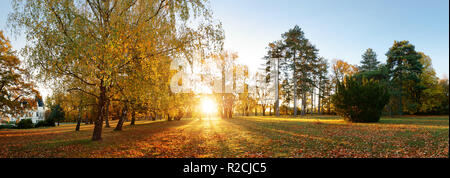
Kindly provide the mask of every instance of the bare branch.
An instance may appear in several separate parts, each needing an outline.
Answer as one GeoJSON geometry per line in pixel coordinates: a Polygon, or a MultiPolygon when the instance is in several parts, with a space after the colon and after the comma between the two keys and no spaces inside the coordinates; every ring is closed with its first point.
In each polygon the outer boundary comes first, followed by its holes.
{"type": "Polygon", "coordinates": [[[75,91],[79,91],[86,94],[93,96],[97,98],[98,98],[100,97],[92,93],[86,91],[79,88],[72,88],[67,90],[68,92],[75,91]]]}

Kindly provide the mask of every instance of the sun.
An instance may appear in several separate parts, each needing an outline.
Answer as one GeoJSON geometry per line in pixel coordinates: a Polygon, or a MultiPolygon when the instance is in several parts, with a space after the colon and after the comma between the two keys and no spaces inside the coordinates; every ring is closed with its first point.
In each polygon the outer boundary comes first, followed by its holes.
{"type": "Polygon", "coordinates": [[[217,112],[217,105],[215,101],[207,97],[205,97],[201,99],[201,104],[202,112],[205,114],[209,115],[213,114],[217,112]]]}

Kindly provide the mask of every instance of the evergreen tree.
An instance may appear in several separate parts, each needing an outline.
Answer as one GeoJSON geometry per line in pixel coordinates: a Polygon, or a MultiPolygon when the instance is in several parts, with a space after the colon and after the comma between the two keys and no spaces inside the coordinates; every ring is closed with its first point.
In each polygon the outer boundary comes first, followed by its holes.
{"type": "Polygon", "coordinates": [[[377,69],[380,63],[377,59],[377,56],[375,52],[370,48],[368,49],[367,49],[365,53],[362,55],[362,59],[361,64],[362,64],[359,68],[360,71],[372,71],[377,69]]]}
{"type": "MultiPolygon", "coordinates": [[[[286,72],[281,83],[281,91],[280,93],[282,97],[282,105],[286,106],[286,108],[289,108],[291,102],[293,98],[292,90],[292,86],[288,76],[287,77],[287,73],[286,72]]],[[[287,111],[286,114],[288,113],[287,111]]]]}
{"type": "Polygon", "coordinates": [[[389,93],[384,84],[375,80],[369,80],[365,78],[359,79],[354,76],[346,76],[345,82],[338,82],[337,87],[337,91],[332,97],[332,102],[338,115],[342,116],[346,120],[352,122],[378,122],[381,116],[383,109],[389,100],[389,93]]]}
{"type": "Polygon", "coordinates": [[[306,43],[305,51],[300,59],[301,59],[297,64],[296,62],[296,66],[299,70],[296,76],[297,78],[298,83],[299,81],[298,93],[300,93],[302,97],[302,107],[301,114],[303,117],[306,113],[307,100],[308,92],[314,93],[312,91],[316,84],[315,85],[314,78],[316,77],[317,73],[316,68],[317,70],[318,60],[318,49],[308,41],[306,43]]]}
{"type": "Polygon", "coordinates": [[[325,58],[321,57],[318,60],[317,76],[318,80],[318,114],[322,114],[323,110],[322,104],[323,106],[323,101],[321,101],[325,98],[326,86],[329,81],[328,74],[328,70],[329,66],[328,62],[325,58]]]}
{"type": "MultiPolygon", "coordinates": [[[[408,82],[413,82],[417,84],[420,82],[420,76],[423,67],[419,60],[422,56],[415,51],[415,46],[409,43],[409,41],[394,41],[393,45],[386,54],[387,58],[387,66],[389,71],[392,87],[394,89],[398,99],[396,101],[398,105],[397,112],[398,116],[403,114],[403,97],[406,93],[403,88],[408,82]]],[[[412,90],[416,90],[414,87],[412,90]]]]}
{"type": "Polygon", "coordinates": [[[285,43],[286,47],[286,56],[285,56],[288,61],[288,58],[290,63],[288,70],[289,68],[291,69],[293,74],[292,77],[293,86],[294,114],[294,118],[297,114],[297,90],[298,82],[297,76],[299,68],[296,67],[300,64],[298,64],[302,59],[303,54],[304,54],[307,47],[307,40],[304,35],[304,33],[299,26],[296,25],[295,27],[282,35],[283,41],[285,43]]]}
{"type": "Polygon", "coordinates": [[[269,44],[267,48],[267,55],[263,57],[266,61],[266,66],[265,70],[266,74],[266,81],[268,82],[271,80],[275,81],[274,82],[275,94],[275,100],[274,107],[276,114],[276,116],[279,116],[279,88],[280,63],[283,60],[279,60],[283,58],[284,58],[283,52],[285,48],[283,42],[279,40],[269,44]]]}
{"type": "Polygon", "coordinates": [[[62,107],[58,104],[51,106],[51,112],[49,118],[49,119],[57,122],[59,127],[59,123],[65,119],[65,113],[62,107]]]}

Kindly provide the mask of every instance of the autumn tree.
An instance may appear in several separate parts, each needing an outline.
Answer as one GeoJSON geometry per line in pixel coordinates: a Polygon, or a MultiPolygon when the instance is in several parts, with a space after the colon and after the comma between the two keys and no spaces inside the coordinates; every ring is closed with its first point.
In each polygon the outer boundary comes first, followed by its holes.
{"type": "Polygon", "coordinates": [[[34,89],[34,84],[29,81],[30,77],[30,74],[27,69],[21,67],[21,62],[12,49],[11,45],[9,40],[4,36],[2,31],[0,31],[0,116],[15,116],[23,110],[35,107],[36,98],[40,98],[38,91],[34,89]]]}
{"type": "Polygon", "coordinates": [[[237,65],[236,68],[236,73],[239,74],[239,73],[244,75],[236,75],[236,83],[233,85],[236,85],[235,90],[238,97],[239,103],[237,106],[242,112],[242,115],[249,115],[249,112],[251,105],[250,93],[249,88],[249,74],[248,67],[244,65],[237,65]],[[238,90],[237,87],[241,87],[244,91],[239,92],[239,88],[238,90]]]}
{"type": "Polygon", "coordinates": [[[220,79],[215,88],[218,90],[220,90],[218,99],[219,103],[219,113],[222,118],[232,118],[232,108],[233,108],[236,96],[233,93],[235,89],[233,87],[236,79],[235,72],[235,67],[237,66],[236,59],[238,58],[238,54],[235,52],[223,51],[217,54],[213,55],[212,54],[212,58],[215,62],[220,73],[220,79]]]}
{"type": "Polygon", "coordinates": [[[336,59],[331,62],[333,62],[332,67],[333,81],[334,83],[341,82],[344,80],[345,76],[350,76],[357,73],[358,72],[358,68],[355,66],[348,63],[343,60],[337,59],[336,59]]]}
{"type": "Polygon", "coordinates": [[[198,49],[221,46],[222,33],[220,26],[214,23],[205,1],[143,0],[132,0],[124,2],[116,0],[95,1],[89,0],[72,1],[68,0],[58,1],[54,0],[38,1],[29,0],[25,1],[16,0],[13,4],[14,11],[9,16],[13,28],[20,30],[24,29],[28,39],[31,43],[24,51],[31,65],[37,69],[41,77],[49,79],[54,78],[67,81],[77,81],[89,87],[88,91],[76,87],[71,90],[89,94],[97,99],[97,115],[92,140],[101,140],[102,124],[105,117],[106,104],[117,91],[117,84],[121,77],[128,74],[122,72],[133,67],[133,63],[140,60],[150,63],[160,60],[165,60],[169,56],[187,55],[198,49]],[[194,19],[198,19],[198,25],[194,27],[185,22],[194,19]]]}
{"type": "MultiPolygon", "coordinates": [[[[439,79],[436,75],[436,73],[432,65],[432,59],[428,56],[422,52],[418,52],[421,57],[419,60],[423,67],[422,69],[422,73],[419,75],[420,81],[417,85],[419,85],[415,88],[424,89],[419,91],[421,92],[417,93],[418,102],[419,106],[415,110],[411,110],[408,112],[415,113],[419,112],[422,113],[439,113],[439,108],[441,105],[440,101],[446,97],[442,94],[444,93],[444,88],[439,83],[439,79]]],[[[415,83],[408,83],[413,85],[415,83]]],[[[408,88],[414,88],[412,87],[405,87],[408,88]]]]}
{"type": "Polygon", "coordinates": [[[440,79],[438,84],[442,90],[441,92],[442,96],[438,102],[440,102],[441,103],[439,107],[439,113],[442,114],[448,114],[449,112],[449,81],[447,77],[443,77],[445,78],[440,79]]]}
{"type": "Polygon", "coordinates": [[[260,107],[261,105],[262,115],[264,116],[266,115],[266,111],[269,106],[270,106],[271,102],[273,99],[272,95],[273,95],[271,88],[269,87],[270,83],[267,80],[264,69],[263,70],[261,73],[256,72],[254,79],[255,83],[255,91],[257,103],[260,107]]]}
{"type": "MultiPolygon", "coordinates": [[[[83,93],[77,92],[79,93],[75,94],[75,97],[77,97],[76,104],[75,102],[77,109],[77,116],[76,120],[77,124],[75,130],[75,131],[79,131],[80,130],[83,114],[86,114],[89,107],[94,106],[95,106],[95,98],[92,97],[83,93]]],[[[107,114],[106,119],[108,116],[107,114]]]]}

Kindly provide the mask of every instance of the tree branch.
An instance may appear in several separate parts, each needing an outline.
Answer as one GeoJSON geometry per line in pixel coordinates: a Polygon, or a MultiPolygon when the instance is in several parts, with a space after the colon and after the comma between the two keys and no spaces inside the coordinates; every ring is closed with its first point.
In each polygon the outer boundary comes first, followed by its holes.
{"type": "Polygon", "coordinates": [[[83,90],[79,88],[72,88],[67,90],[68,92],[75,91],[79,91],[89,95],[93,96],[97,98],[98,98],[100,97],[94,94],[83,90]]]}

